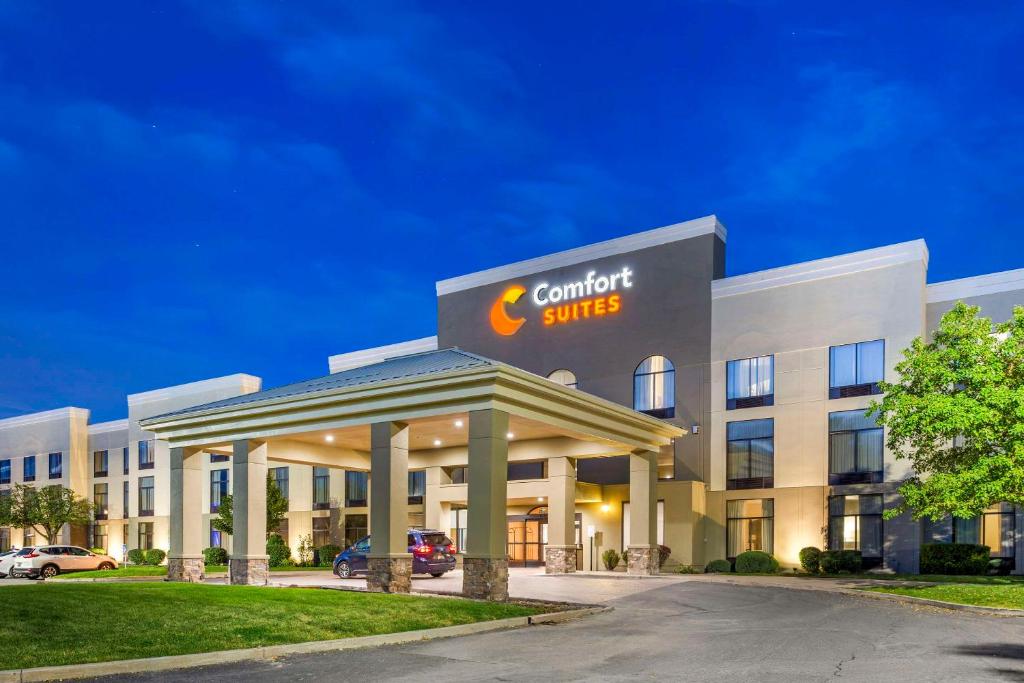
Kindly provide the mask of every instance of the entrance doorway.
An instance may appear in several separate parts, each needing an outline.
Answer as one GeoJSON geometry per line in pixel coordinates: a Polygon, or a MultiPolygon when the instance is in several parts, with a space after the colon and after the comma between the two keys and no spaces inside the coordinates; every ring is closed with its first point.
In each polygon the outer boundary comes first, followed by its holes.
{"type": "MultiPolygon", "coordinates": [[[[545,564],[545,550],[548,540],[548,515],[546,506],[538,506],[524,515],[508,515],[507,520],[507,552],[510,567],[539,567],[545,564]]],[[[577,548],[577,569],[581,569],[582,529],[582,514],[578,513],[575,516],[575,532],[577,548]]]]}

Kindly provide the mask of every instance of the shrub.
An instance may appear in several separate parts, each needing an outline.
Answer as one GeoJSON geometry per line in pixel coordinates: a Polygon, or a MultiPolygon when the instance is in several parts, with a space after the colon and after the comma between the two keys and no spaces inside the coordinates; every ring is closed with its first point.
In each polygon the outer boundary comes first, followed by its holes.
{"type": "Polygon", "coordinates": [[[746,551],[737,556],[735,569],[737,573],[773,573],[778,571],[779,567],[779,562],[771,555],[761,551],[746,551]]]}
{"type": "Polygon", "coordinates": [[[837,551],[825,551],[821,553],[819,562],[821,571],[828,574],[851,573],[857,573],[861,571],[863,562],[861,552],[857,550],[841,550],[837,551]]]}
{"type": "Polygon", "coordinates": [[[710,561],[705,565],[705,573],[728,573],[732,571],[732,565],[728,560],[720,559],[710,561]]]}
{"type": "Polygon", "coordinates": [[[821,551],[815,547],[805,547],[799,551],[799,559],[802,567],[805,572],[814,574],[818,573],[820,569],[821,551]]]}
{"type": "Polygon", "coordinates": [[[146,551],[145,552],[145,562],[147,565],[156,566],[161,564],[166,557],[166,552],[159,549],[151,549],[146,551]]]}
{"type": "Polygon", "coordinates": [[[203,550],[204,558],[205,565],[227,565],[229,557],[226,549],[219,547],[210,547],[203,550]]]}
{"type": "Polygon", "coordinates": [[[680,574],[697,574],[701,573],[700,568],[694,565],[680,565],[677,571],[680,574]]]}
{"type": "Polygon", "coordinates": [[[267,538],[266,549],[267,554],[269,557],[268,564],[272,567],[278,567],[288,565],[291,560],[291,556],[290,549],[279,534],[272,534],[267,538]]]}
{"type": "Polygon", "coordinates": [[[921,545],[920,564],[920,574],[975,575],[986,574],[989,568],[991,551],[988,546],[969,544],[951,543],[949,544],[925,544],[921,545]]]}
{"type": "Polygon", "coordinates": [[[319,565],[323,567],[332,567],[334,559],[342,550],[340,547],[332,544],[328,544],[318,548],[319,560],[319,565]]]}
{"type": "Polygon", "coordinates": [[[130,564],[137,565],[145,564],[145,551],[138,549],[130,549],[127,554],[127,559],[130,564]]]}
{"type": "Polygon", "coordinates": [[[619,553],[614,549],[607,549],[601,554],[602,561],[606,569],[610,571],[615,569],[618,565],[621,559],[619,553]]]}
{"type": "Polygon", "coordinates": [[[297,550],[298,555],[297,562],[298,566],[311,566],[313,561],[314,548],[311,535],[303,535],[299,537],[299,542],[297,550]]]}
{"type": "Polygon", "coordinates": [[[663,567],[665,563],[669,558],[671,554],[671,550],[668,546],[662,545],[658,545],[658,564],[659,568],[663,567]]]}
{"type": "Polygon", "coordinates": [[[106,549],[97,547],[92,547],[94,548],[90,548],[90,552],[91,552],[98,555],[105,555],[107,554],[106,549]]]}

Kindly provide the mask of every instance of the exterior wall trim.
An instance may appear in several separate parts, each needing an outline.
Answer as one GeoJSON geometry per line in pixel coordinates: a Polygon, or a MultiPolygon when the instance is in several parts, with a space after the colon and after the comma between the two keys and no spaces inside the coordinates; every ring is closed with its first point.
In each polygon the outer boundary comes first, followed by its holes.
{"type": "Polygon", "coordinates": [[[704,217],[589,245],[440,281],[436,282],[436,292],[439,296],[536,273],[630,252],[708,234],[715,234],[724,242],[727,236],[726,227],[720,223],[714,214],[704,217]]]}
{"type": "Polygon", "coordinates": [[[214,378],[128,395],[127,400],[129,407],[145,403],[183,396],[199,392],[223,388],[241,387],[241,393],[251,393],[259,390],[262,382],[261,378],[248,374],[239,373],[231,375],[214,378]]]}
{"type": "Polygon", "coordinates": [[[927,303],[937,303],[1011,291],[1024,290],[1024,268],[946,281],[927,285],[927,303]]]}
{"type": "Polygon", "coordinates": [[[0,429],[19,427],[35,424],[52,421],[80,418],[88,419],[90,412],[88,409],[73,407],[66,407],[53,410],[33,413],[2,419],[0,419],[0,429]]]}
{"type": "Polygon", "coordinates": [[[712,299],[744,294],[784,286],[857,273],[905,263],[921,261],[927,268],[928,258],[928,249],[923,239],[912,241],[805,262],[716,280],[711,283],[712,299]]]}
{"type": "Polygon", "coordinates": [[[373,364],[397,357],[438,350],[438,337],[434,335],[417,339],[334,355],[328,357],[329,373],[334,374],[346,370],[373,364]]]}
{"type": "Polygon", "coordinates": [[[88,430],[90,435],[121,431],[129,430],[129,419],[122,419],[119,420],[90,424],[88,430]]]}

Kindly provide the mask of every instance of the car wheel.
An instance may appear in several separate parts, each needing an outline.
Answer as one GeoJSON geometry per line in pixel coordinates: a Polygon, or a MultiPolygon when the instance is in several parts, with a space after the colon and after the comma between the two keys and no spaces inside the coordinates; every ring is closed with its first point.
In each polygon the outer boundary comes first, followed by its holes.
{"type": "Polygon", "coordinates": [[[58,575],[60,572],[59,568],[55,565],[49,564],[43,567],[41,571],[41,578],[52,578],[58,575]]]}
{"type": "Polygon", "coordinates": [[[114,568],[113,564],[109,562],[104,562],[99,565],[98,569],[101,570],[113,570],[114,568]]]}
{"type": "Polygon", "coordinates": [[[335,574],[340,578],[350,578],[352,574],[352,570],[350,564],[345,561],[341,561],[336,565],[335,570],[335,574]]]}
{"type": "Polygon", "coordinates": [[[437,572],[435,573],[433,572],[429,574],[434,578],[438,578],[442,576],[446,572],[437,572]]]}

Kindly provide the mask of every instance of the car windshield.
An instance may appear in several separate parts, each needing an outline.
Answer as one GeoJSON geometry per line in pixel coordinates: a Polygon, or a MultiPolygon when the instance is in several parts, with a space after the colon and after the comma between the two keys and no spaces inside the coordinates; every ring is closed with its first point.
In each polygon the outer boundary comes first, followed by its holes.
{"type": "Polygon", "coordinates": [[[441,533],[431,533],[433,534],[423,533],[422,536],[422,540],[425,545],[437,546],[440,545],[447,546],[452,544],[452,541],[445,535],[441,533]]]}

